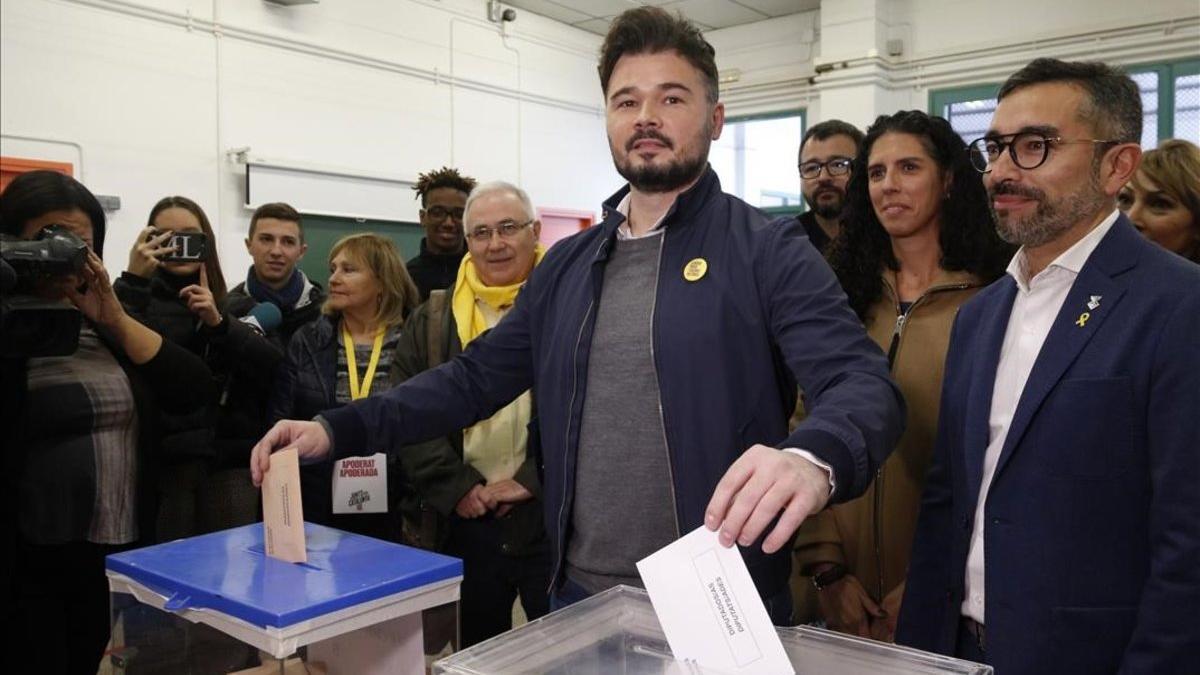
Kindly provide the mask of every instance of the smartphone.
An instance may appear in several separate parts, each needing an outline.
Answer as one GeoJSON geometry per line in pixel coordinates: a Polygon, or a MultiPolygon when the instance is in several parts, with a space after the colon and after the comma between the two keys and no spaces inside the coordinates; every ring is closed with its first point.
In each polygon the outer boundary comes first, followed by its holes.
{"type": "Polygon", "coordinates": [[[167,241],[167,245],[176,249],[162,258],[162,262],[196,262],[205,260],[207,256],[207,236],[201,232],[181,232],[175,234],[167,241]]]}

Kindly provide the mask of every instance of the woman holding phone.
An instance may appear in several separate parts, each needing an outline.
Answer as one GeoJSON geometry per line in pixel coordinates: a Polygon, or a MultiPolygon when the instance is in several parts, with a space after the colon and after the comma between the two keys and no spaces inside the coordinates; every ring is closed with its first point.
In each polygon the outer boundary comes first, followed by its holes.
{"type": "Polygon", "coordinates": [[[214,232],[205,213],[195,201],[179,195],[161,199],[151,210],[146,228],[140,233],[130,252],[128,268],[113,286],[128,311],[171,341],[200,356],[208,367],[217,395],[206,405],[186,414],[162,418],[164,468],[159,477],[160,505],[156,534],[160,542],[252,522],[258,513],[256,495],[250,490],[232,493],[243,481],[211,481],[212,473],[226,464],[223,449],[231,438],[253,438],[260,432],[264,411],[230,396],[232,379],[243,373],[241,379],[269,380],[282,353],[249,326],[224,312],[226,285],[216,251],[214,232]]]}

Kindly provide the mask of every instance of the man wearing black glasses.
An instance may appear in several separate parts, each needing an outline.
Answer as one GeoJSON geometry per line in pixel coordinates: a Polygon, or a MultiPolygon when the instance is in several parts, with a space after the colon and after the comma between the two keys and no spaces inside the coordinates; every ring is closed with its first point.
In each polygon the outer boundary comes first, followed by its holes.
{"type": "Polygon", "coordinates": [[[798,165],[803,196],[809,210],[797,217],[813,246],[823,253],[839,233],[841,216],[852,164],[864,134],[854,126],[840,120],[826,120],[805,131],[800,149],[798,165]]]}
{"type": "Polygon", "coordinates": [[[996,673],[1195,673],[1195,655],[1200,652],[1200,624],[1193,615],[1200,598],[1200,268],[1145,241],[1115,206],[1115,196],[1139,167],[1142,118],[1140,95],[1131,79],[1103,64],[1037,59],[1005,82],[989,133],[971,145],[972,160],[983,175],[1001,237],[1020,246],[1006,275],[960,309],[947,358],[935,459],[927,479],[897,636],[900,642],[995,665],[996,673]]]}
{"type": "Polygon", "coordinates": [[[476,182],[473,178],[461,175],[457,169],[445,167],[420,175],[413,189],[423,204],[419,216],[425,235],[421,242],[419,254],[406,263],[409,274],[418,288],[422,301],[427,300],[432,290],[447,288],[452,284],[465,251],[462,224],[465,203],[476,182]]]}

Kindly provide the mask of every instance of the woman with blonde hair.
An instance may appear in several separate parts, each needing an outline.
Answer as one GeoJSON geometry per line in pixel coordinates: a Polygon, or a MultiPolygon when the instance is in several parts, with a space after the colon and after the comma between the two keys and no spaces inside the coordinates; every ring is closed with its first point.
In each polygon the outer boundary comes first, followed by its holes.
{"type": "MultiPolygon", "coordinates": [[[[371,232],[346,236],[334,244],[329,255],[329,287],[321,318],[301,328],[290,342],[285,360],[278,373],[269,408],[269,423],[284,419],[310,419],[322,411],[386,391],[391,386],[392,360],[407,316],[419,303],[418,291],[406,269],[398,247],[388,238],[371,232]]],[[[387,512],[339,513],[334,512],[332,484],[335,464],[326,462],[303,467],[301,473],[304,520],[398,542],[401,535],[401,521],[397,506],[399,478],[397,468],[389,462],[387,473],[387,512]]],[[[347,511],[350,505],[339,505],[339,512],[347,511]]]]}
{"type": "Polygon", "coordinates": [[[1118,196],[1118,204],[1142,234],[1159,245],[1194,262],[1200,263],[1200,147],[1186,140],[1173,139],[1162,142],[1159,147],[1144,154],[1139,170],[1118,196]]]}

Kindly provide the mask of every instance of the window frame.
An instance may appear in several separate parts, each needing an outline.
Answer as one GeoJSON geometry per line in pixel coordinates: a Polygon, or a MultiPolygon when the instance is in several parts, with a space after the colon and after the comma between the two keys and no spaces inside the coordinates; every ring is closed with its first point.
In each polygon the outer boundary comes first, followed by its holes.
{"type": "MultiPolygon", "coordinates": [[[[1175,78],[1200,74],[1200,59],[1187,59],[1177,61],[1131,64],[1123,67],[1124,72],[1131,75],[1148,72],[1157,72],[1159,76],[1157,126],[1157,142],[1174,137],[1174,119],[1175,78]]],[[[929,91],[928,108],[930,114],[941,116],[946,106],[956,103],[993,98],[997,96],[1002,83],[983,83],[929,91]]]]}
{"type": "MultiPolygon", "coordinates": [[[[722,130],[722,136],[727,131],[730,125],[742,123],[799,117],[801,124],[801,139],[808,128],[807,108],[798,108],[779,111],[726,117],[722,130]]],[[[802,194],[798,206],[759,207],[752,204],[756,208],[773,217],[786,216],[797,216],[807,210],[802,194]]],[[[796,179],[798,187],[800,179],[797,169],[796,179]]],[[[797,146],[796,153],[798,158],[799,149],[797,146]]]]}
{"type": "Polygon", "coordinates": [[[1132,65],[1126,68],[1125,72],[1132,74],[1156,72],[1159,77],[1157,126],[1159,142],[1174,137],[1175,111],[1175,79],[1179,77],[1200,74],[1200,59],[1189,59],[1181,61],[1132,65]]]}

